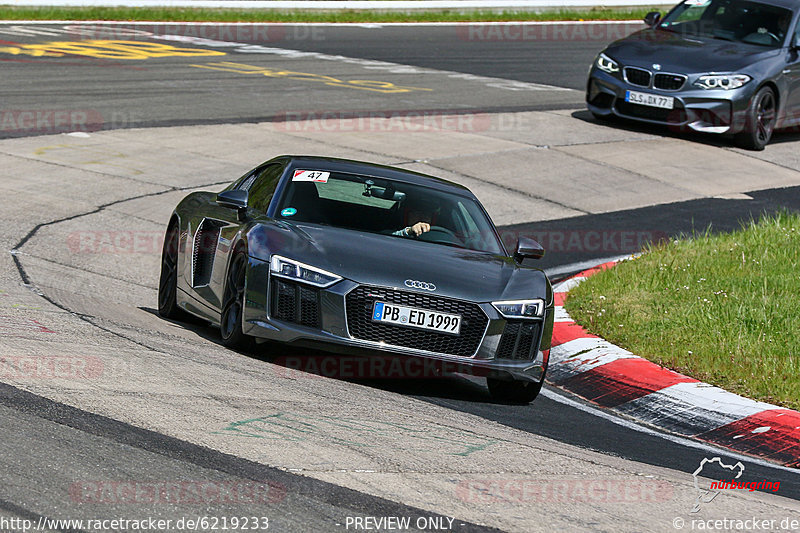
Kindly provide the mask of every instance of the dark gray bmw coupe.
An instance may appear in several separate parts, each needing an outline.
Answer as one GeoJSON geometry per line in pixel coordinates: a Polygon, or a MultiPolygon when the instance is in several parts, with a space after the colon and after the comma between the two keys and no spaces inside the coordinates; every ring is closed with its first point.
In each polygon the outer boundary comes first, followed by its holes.
{"type": "Polygon", "coordinates": [[[257,167],[220,192],[194,192],[181,201],[169,220],[164,243],[159,290],[159,314],[172,319],[194,315],[219,326],[223,345],[247,349],[256,338],[369,356],[395,354],[445,363],[449,368],[485,375],[492,396],[502,401],[530,402],[538,395],[546,373],[553,325],[554,307],[551,284],[543,271],[522,265],[524,257],[539,258],[545,252],[534,240],[519,238],[515,252],[509,255],[488,215],[473,194],[463,186],[407,170],[354,161],[306,156],[279,156],[257,167]]]}
{"type": "Polygon", "coordinates": [[[588,108],[598,118],[615,116],[702,132],[735,135],[739,145],[760,151],[770,140],[775,129],[790,127],[800,123],[800,28],[798,22],[799,0],[685,0],[662,18],[659,12],[649,13],[645,20],[649,27],[611,44],[597,56],[590,69],[586,97],[588,108]]]}

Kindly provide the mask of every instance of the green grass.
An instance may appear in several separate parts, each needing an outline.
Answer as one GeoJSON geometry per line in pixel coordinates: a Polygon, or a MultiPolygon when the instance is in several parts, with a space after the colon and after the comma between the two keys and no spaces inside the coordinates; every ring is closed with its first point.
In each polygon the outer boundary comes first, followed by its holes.
{"type": "Polygon", "coordinates": [[[186,8],[151,8],[95,7],[74,8],[66,7],[22,7],[0,6],[0,20],[95,20],[146,21],[185,21],[196,22],[203,21],[226,22],[350,22],[354,23],[405,22],[445,22],[512,21],[595,20],[641,20],[650,9],[644,8],[622,9],[597,8],[581,10],[533,11],[447,10],[424,11],[336,10],[327,11],[311,10],[226,9],[186,8]]]}
{"type": "Polygon", "coordinates": [[[796,409],[800,408],[800,215],[786,213],[763,218],[729,234],[705,234],[652,246],[641,257],[621,263],[588,279],[569,293],[565,306],[573,318],[591,332],[658,364],[747,397],[796,409]]]}

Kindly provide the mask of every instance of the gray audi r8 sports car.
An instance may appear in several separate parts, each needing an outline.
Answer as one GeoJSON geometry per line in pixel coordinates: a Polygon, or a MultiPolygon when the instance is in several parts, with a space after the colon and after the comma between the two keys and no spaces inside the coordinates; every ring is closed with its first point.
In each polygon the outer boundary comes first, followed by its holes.
{"type": "Polygon", "coordinates": [[[597,56],[589,72],[586,97],[588,108],[598,119],[614,116],[701,132],[734,135],[739,145],[759,151],[770,141],[774,130],[800,125],[800,28],[798,22],[799,0],[684,0],[662,18],[659,12],[650,12],[644,21],[650,27],[611,44],[597,56]]]}
{"type": "Polygon", "coordinates": [[[547,367],[554,318],[552,286],[543,271],[522,264],[524,258],[540,258],[545,251],[534,240],[519,238],[514,253],[508,253],[486,211],[471,192],[462,186],[416,172],[362,162],[309,156],[280,156],[258,166],[220,192],[192,192],[177,205],[169,221],[164,242],[159,289],[159,314],[169,318],[197,316],[219,326],[223,345],[240,349],[265,340],[373,357],[390,354],[433,360],[459,370],[486,376],[491,396],[502,401],[530,402],[539,394],[547,367]]]}

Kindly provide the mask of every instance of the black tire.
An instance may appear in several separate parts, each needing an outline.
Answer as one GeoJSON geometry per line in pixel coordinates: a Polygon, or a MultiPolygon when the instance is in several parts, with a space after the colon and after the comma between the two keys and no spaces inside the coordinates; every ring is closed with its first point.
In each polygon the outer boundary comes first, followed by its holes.
{"type": "Polygon", "coordinates": [[[161,317],[177,320],[186,320],[191,316],[177,306],[176,298],[177,294],[179,233],[179,228],[177,222],[172,222],[168,227],[164,240],[162,251],[161,269],[158,293],[158,312],[161,317]]]}
{"type": "Polygon", "coordinates": [[[238,251],[233,258],[226,279],[220,323],[220,333],[223,345],[230,348],[244,351],[250,349],[254,344],[254,339],[250,336],[244,334],[242,328],[245,293],[245,279],[247,264],[247,255],[242,251],[238,251]]]}
{"type": "Polygon", "coordinates": [[[590,111],[595,120],[599,122],[610,123],[608,122],[613,122],[616,117],[612,112],[612,114],[604,115],[597,113],[593,111],[590,111]]]}
{"type": "Polygon", "coordinates": [[[501,403],[522,404],[528,404],[535,400],[539,393],[542,387],[543,381],[538,383],[530,381],[501,379],[495,378],[487,378],[487,385],[490,393],[493,399],[501,403]]]}
{"type": "Polygon", "coordinates": [[[746,112],[745,123],[745,129],[740,133],[736,135],[736,143],[743,148],[758,151],[763,150],[770,140],[774,131],[777,117],[777,101],[774,91],[769,87],[764,86],[754,95],[746,112]]]}

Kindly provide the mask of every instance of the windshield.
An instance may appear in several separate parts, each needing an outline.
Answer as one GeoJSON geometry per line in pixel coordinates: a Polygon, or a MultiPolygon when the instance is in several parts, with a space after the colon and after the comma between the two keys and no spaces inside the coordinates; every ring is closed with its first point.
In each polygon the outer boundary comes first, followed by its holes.
{"type": "Polygon", "coordinates": [[[293,170],[293,178],[282,198],[276,213],[277,218],[294,221],[318,223],[365,232],[381,234],[394,238],[413,239],[444,245],[499,254],[503,251],[490,220],[477,202],[470,198],[425,187],[381,178],[309,169],[293,170]]]}
{"type": "Polygon", "coordinates": [[[745,0],[686,0],[672,11],[659,25],[660,29],[678,33],[686,37],[707,37],[775,48],[783,45],[792,17],[792,11],[783,8],[745,0]]]}

